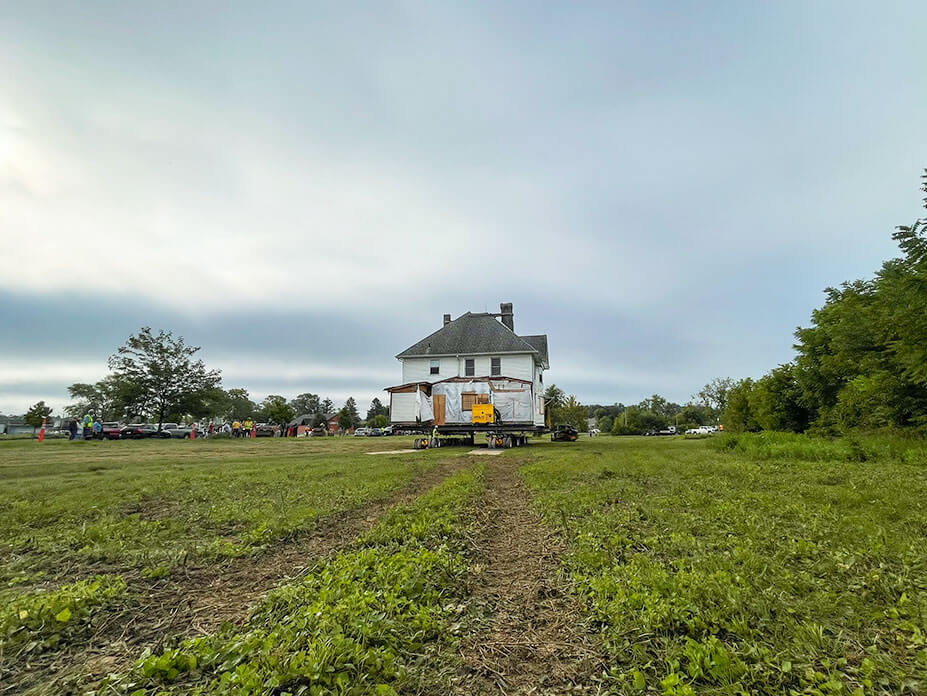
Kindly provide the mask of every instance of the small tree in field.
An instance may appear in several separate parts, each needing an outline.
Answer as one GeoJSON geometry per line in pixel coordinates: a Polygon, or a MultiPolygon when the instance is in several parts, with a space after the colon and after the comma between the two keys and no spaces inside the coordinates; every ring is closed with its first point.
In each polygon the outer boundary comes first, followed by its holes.
{"type": "Polygon", "coordinates": [[[52,408],[47,406],[44,401],[40,401],[31,406],[25,415],[24,419],[27,425],[33,426],[33,435],[35,435],[35,430],[42,425],[42,420],[50,416],[52,412],[52,408]]]}
{"type": "Polygon", "coordinates": [[[150,327],[143,327],[139,333],[130,337],[109,360],[109,365],[118,379],[133,384],[138,394],[140,408],[156,417],[159,431],[167,413],[180,410],[187,404],[202,399],[220,383],[219,371],[207,371],[202,360],[193,360],[200,347],[187,346],[182,337],[174,338],[171,332],[159,331],[158,335],[153,335],[150,327]]]}

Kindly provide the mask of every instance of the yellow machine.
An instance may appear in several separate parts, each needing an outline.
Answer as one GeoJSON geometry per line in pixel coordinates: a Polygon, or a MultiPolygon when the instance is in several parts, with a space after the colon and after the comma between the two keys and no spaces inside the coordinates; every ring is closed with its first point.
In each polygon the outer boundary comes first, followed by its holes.
{"type": "Polygon", "coordinates": [[[494,407],[492,404],[472,404],[472,422],[475,424],[491,424],[495,422],[494,407]]]}

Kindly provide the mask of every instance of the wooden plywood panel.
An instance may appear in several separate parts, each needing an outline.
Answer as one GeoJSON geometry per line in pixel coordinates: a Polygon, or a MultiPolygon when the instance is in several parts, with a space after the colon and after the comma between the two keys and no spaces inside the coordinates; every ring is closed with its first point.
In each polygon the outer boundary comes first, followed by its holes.
{"type": "Polygon", "coordinates": [[[437,394],[433,396],[434,414],[434,425],[445,425],[446,401],[446,397],[442,394],[437,394]]]}

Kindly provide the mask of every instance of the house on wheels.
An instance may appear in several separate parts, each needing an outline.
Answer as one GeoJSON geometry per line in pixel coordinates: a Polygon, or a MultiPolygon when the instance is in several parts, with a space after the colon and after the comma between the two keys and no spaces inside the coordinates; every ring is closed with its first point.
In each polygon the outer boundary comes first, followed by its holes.
{"type": "Polygon", "coordinates": [[[545,407],[543,397],[543,371],[549,368],[547,335],[519,335],[515,333],[512,303],[501,303],[499,314],[467,312],[453,321],[448,313],[444,315],[442,327],[397,355],[402,367],[402,384],[388,388],[391,420],[395,428],[414,427],[432,431],[440,435],[467,435],[471,439],[477,431],[499,436],[500,446],[525,445],[527,433],[545,431],[545,407]]]}

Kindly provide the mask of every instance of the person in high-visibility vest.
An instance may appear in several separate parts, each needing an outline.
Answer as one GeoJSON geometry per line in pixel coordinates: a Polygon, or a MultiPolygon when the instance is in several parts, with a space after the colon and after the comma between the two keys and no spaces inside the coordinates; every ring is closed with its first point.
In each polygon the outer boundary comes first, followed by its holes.
{"type": "Polygon", "coordinates": [[[92,413],[88,412],[84,417],[82,422],[83,432],[83,439],[87,440],[91,439],[92,435],[92,431],[94,420],[92,413]]]}

